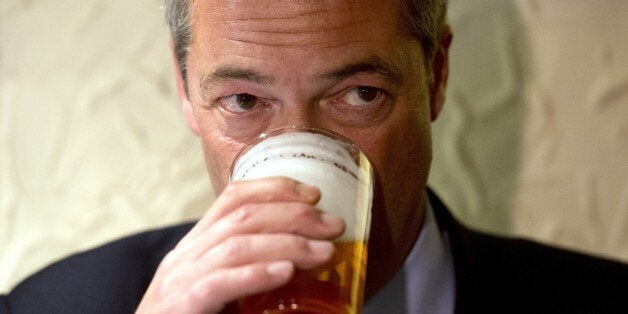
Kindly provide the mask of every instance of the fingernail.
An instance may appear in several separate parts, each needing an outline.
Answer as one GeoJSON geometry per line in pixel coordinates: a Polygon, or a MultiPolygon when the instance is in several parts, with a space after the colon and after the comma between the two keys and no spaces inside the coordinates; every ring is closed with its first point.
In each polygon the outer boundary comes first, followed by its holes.
{"type": "Polygon", "coordinates": [[[333,253],[334,247],[332,243],[328,241],[314,240],[309,240],[308,243],[309,249],[318,255],[326,256],[326,257],[331,255],[333,253]]]}
{"type": "Polygon", "coordinates": [[[320,194],[319,189],[313,186],[311,186],[306,184],[300,183],[296,185],[296,191],[301,195],[308,198],[309,199],[316,199],[318,198],[320,194]]]}
{"type": "Polygon", "coordinates": [[[342,224],[343,222],[342,218],[340,216],[332,214],[325,212],[324,211],[321,215],[321,220],[325,225],[332,226],[338,226],[342,224]]]}
{"type": "Polygon", "coordinates": [[[294,265],[289,261],[277,261],[279,262],[274,262],[268,265],[266,268],[267,273],[273,276],[282,277],[289,277],[292,272],[294,268],[294,265]]]}

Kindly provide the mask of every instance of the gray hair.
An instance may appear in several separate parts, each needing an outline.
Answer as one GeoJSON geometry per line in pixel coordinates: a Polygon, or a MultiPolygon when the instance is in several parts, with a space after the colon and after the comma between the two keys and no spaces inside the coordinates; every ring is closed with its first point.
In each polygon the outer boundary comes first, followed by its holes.
{"type": "MultiPolygon", "coordinates": [[[[401,0],[401,15],[405,28],[410,31],[410,35],[419,41],[425,54],[426,66],[430,66],[435,52],[438,46],[441,34],[445,24],[447,4],[447,0],[401,0]]],[[[173,49],[176,56],[183,80],[186,85],[187,71],[187,54],[189,49],[191,37],[190,5],[192,0],[165,0],[166,18],[169,26],[173,41],[173,49]]]]}

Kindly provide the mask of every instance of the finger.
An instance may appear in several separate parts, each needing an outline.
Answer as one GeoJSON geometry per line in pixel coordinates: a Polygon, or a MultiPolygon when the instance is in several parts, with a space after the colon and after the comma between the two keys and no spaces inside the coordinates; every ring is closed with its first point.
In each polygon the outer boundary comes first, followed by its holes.
{"type": "Polygon", "coordinates": [[[218,197],[208,211],[187,235],[182,241],[184,242],[197,236],[217,220],[237,208],[246,203],[283,202],[303,202],[314,204],[320,199],[320,191],[316,188],[285,177],[274,177],[268,178],[233,182],[228,185],[218,197]]]}
{"type": "Polygon", "coordinates": [[[243,297],[274,289],[286,284],[293,275],[295,269],[293,264],[288,261],[277,261],[270,263],[261,263],[225,269],[212,273],[204,277],[194,284],[184,300],[186,304],[196,304],[200,307],[193,309],[193,312],[218,312],[228,303],[243,297]]]}
{"type": "Polygon", "coordinates": [[[344,229],[344,221],[338,216],[318,210],[311,204],[290,202],[292,203],[279,203],[245,204],[219,220],[209,227],[205,233],[196,237],[194,241],[188,242],[187,254],[192,258],[197,258],[219,243],[235,235],[266,233],[280,233],[295,234],[314,239],[330,239],[341,235],[344,229]]]}
{"type": "Polygon", "coordinates": [[[334,245],[329,241],[308,239],[300,236],[287,234],[259,234],[257,235],[249,235],[235,236],[210,249],[195,265],[196,270],[193,272],[201,272],[208,269],[213,269],[226,268],[262,262],[270,262],[280,260],[288,260],[294,263],[297,268],[304,269],[310,269],[321,265],[330,260],[334,251],[334,245]]]}

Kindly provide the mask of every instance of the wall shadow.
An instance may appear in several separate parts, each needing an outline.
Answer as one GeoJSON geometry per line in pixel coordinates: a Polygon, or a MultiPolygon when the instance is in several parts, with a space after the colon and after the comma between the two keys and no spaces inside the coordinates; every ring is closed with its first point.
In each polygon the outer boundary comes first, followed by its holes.
{"type": "Polygon", "coordinates": [[[439,194],[457,217],[466,224],[492,233],[509,234],[511,229],[511,204],[516,193],[521,158],[520,146],[525,108],[525,85],[531,75],[529,48],[520,11],[516,2],[496,0],[450,0],[449,19],[455,37],[450,52],[450,76],[445,107],[441,116],[433,125],[434,158],[429,181],[430,186],[439,194]]]}

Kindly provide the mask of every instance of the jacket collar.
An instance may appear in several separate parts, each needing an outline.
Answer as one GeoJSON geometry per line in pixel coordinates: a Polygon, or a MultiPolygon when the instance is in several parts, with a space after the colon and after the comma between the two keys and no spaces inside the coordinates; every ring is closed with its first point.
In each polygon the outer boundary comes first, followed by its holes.
{"type": "Polygon", "coordinates": [[[472,231],[457,221],[444,204],[432,190],[427,188],[428,198],[432,206],[437,223],[441,232],[444,232],[449,240],[454,265],[455,279],[455,312],[458,313],[469,307],[467,303],[472,302],[473,297],[472,295],[473,287],[471,287],[473,271],[471,271],[473,260],[471,253],[472,242],[474,242],[474,238],[483,237],[481,234],[472,231]]]}

